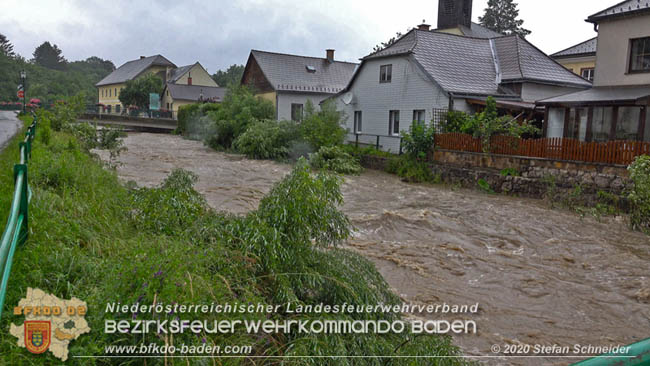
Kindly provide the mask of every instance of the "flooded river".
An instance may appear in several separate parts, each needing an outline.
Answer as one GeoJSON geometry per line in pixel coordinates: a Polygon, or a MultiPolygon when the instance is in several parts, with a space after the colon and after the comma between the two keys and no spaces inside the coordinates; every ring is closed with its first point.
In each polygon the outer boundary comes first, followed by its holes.
{"type": "MultiPolygon", "coordinates": [[[[478,324],[478,334],[453,337],[467,355],[496,355],[490,350],[493,345],[517,344],[570,346],[579,345],[603,346],[632,343],[650,336],[650,240],[642,234],[629,231],[621,218],[605,218],[602,223],[590,218],[583,219],[570,212],[551,210],[541,201],[485,194],[469,190],[453,190],[447,187],[406,184],[394,176],[367,169],[361,176],[346,177],[343,187],[345,202],[343,209],[356,227],[348,247],[373,261],[388,283],[408,302],[427,304],[480,304],[479,314],[466,316],[478,324]]],[[[259,201],[290,169],[290,165],[244,159],[240,156],[214,152],[197,142],[170,135],[135,133],[125,139],[126,150],[118,159],[120,177],[145,186],[157,185],[175,168],[189,169],[199,175],[198,189],[215,209],[239,213],[255,209],[259,201]]],[[[537,358],[510,358],[482,358],[480,362],[492,365],[510,365],[568,364],[579,359],[537,358]]]]}

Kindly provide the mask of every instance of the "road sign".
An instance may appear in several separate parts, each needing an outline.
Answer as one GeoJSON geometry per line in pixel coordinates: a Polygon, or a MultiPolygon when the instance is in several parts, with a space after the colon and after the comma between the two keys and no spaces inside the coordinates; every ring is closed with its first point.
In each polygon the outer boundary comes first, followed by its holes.
{"type": "Polygon", "coordinates": [[[19,90],[17,93],[17,97],[20,98],[24,98],[24,92],[23,90],[19,90]]]}
{"type": "Polygon", "coordinates": [[[20,84],[17,86],[17,90],[23,90],[23,86],[24,85],[20,84]]]}

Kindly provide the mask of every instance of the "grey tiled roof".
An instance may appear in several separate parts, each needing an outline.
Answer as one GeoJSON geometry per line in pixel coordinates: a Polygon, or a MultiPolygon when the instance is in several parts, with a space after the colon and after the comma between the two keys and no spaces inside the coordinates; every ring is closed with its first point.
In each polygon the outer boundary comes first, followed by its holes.
{"type": "Polygon", "coordinates": [[[637,12],[650,11],[650,0],[627,0],[619,3],[606,9],[596,13],[588,17],[587,21],[592,22],[597,22],[601,20],[606,18],[627,15],[632,15],[637,12]]]}
{"type": "Polygon", "coordinates": [[[324,58],[311,57],[252,50],[251,52],[267,79],[276,91],[294,91],[316,93],[334,94],[345,88],[358,65],[354,63],[337,61],[331,62],[324,58]],[[315,68],[315,73],[307,70],[308,66],[315,68]]]}
{"type": "Polygon", "coordinates": [[[506,91],[502,90],[501,85],[510,82],[533,81],[556,85],[564,85],[590,88],[591,83],[569,71],[519,36],[513,35],[489,39],[460,36],[434,31],[422,31],[414,29],[397,42],[384,50],[367,56],[364,60],[407,53],[411,53],[433,80],[445,90],[452,93],[476,95],[508,95],[506,91]]]}
{"type": "Polygon", "coordinates": [[[493,31],[479,24],[472,22],[471,24],[471,28],[467,28],[465,25],[460,25],[460,28],[463,33],[463,35],[472,37],[481,38],[492,38],[499,37],[503,36],[503,34],[493,31]]]}
{"type": "Polygon", "coordinates": [[[558,58],[575,56],[580,55],[587,55],[591,54],[595,55],[597,50],[597,42],[598,37],[593,38],[575,45],[561,51],[555,53],[551,55],[551,57],[558,58]]]}
{"type": "Polygon", "coordinates": [[[126,82],[126,81],[134,79],[151,66],[155,65],[175,67],[177,66],[161,55],[155,55],[130,61],[122,65],[96,84],[96,86],[100,86],[126,82]]]}
{"type": "Polygon", "coordinates": [[[175,83],[179,78],[192,68],[195,64],[190,65],[182,66],[172,70],[169,79],[166,81],[170,83],[175,83]]]}
{"type": "Polygon", "coordinates": [[[650,86],[619,86],[617,87],[594,87],[594,88],[578,92],[567,94],[538,101],[541,104],[566,103],[578,103],[624,101],[633,101],[650,96],[650,86]]]}
{"type": "Polygon", "coordinates": [[[213,98],[220,101],[224,98],[227,88],[219,87],[214,87],[194,85],[172,84],[167,83],[167,87],[172,98],[176,100],[185,100],[198,101],[200,96],[203,95],[203,99],[211,99],[213,98]]]}

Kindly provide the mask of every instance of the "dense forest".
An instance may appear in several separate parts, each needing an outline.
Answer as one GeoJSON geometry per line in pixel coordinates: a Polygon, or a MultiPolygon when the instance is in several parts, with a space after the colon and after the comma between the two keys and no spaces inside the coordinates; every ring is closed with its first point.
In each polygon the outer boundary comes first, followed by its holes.
{"type": "Polygon", "coordinates": [[[81,92],[86,93],[87,103],[92,104],[97,103],[97,93],[94,85],[115,69],[115,65],[110,61],[95,57],[90,57],[85,60],[69,62],[63,57],[62,52],[56,45],[46,41],[34,50],[33,58],[29,60],[13,51],[13,45],[4,35],[0,34],[0,102],[17,102],[17,87],[21,82],[19,74],[21,70],[25,70],[27,77],[26,83],[27,99],[38,98],[45,104],[49,104],[58,99],[68,96],[75,95],[81,92]]]}

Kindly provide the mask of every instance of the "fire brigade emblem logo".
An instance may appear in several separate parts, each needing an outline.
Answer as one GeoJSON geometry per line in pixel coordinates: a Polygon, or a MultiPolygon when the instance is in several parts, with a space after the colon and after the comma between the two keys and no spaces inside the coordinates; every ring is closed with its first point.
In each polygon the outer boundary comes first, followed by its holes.
{"type": "Polygon", "coordinates": [[[24,321],[24,328],[25,334],[24,339],[25,347],[31,352],[37,354],[45,352],[50,345],[51,337],[51,321],[24,321]]]}

